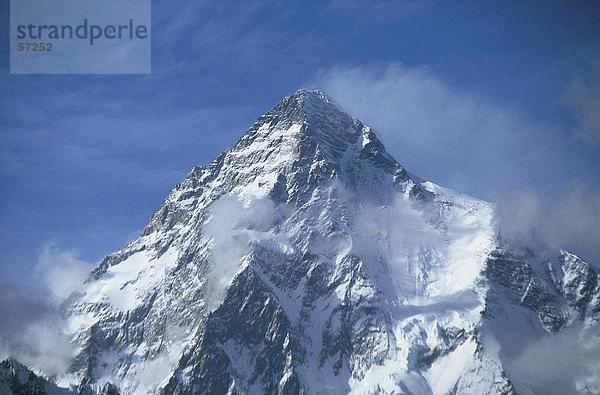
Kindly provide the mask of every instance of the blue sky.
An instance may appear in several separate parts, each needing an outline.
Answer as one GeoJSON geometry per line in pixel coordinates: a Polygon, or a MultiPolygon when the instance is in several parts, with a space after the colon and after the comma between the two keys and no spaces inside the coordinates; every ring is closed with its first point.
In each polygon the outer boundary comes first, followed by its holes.
{"type": "MultiPolygon", "coordinates": [[[[535,206],[535,218],[527,218],[591,259],[598,259],[600,198],[600,6],[597,1],[485,2],[390,1],[314,2],[212,2],[188,1],[152,2],[152,75],[9,75],[8,39],[0,42],[0,281],[22,286],[33,285],[41,252],[58,251],[55,256],[95,263],[136,236],[168,192],[192,166],[205,164],[231,145],[256,118],[284,96],[302,87],[318,87],[379,131],[390,152],[414,174],[487,200],[498,201],[507,213],[517,213],[526,204],[535,206]]],[[[2,38],[8,35],[8,1],[2,3],[2,38]]]]}

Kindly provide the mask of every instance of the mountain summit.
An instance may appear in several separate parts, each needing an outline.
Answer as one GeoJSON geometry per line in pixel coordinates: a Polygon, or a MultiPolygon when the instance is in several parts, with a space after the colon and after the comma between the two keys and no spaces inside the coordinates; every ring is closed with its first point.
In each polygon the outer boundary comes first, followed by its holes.
{"type": "MultiPolygon", "coordinates": [[[[540,388],[512,363],[527,345],[574,327],[597,328],[600,317],[600,290],[598,276],[592,266],[570,253],[548,247],[542,251],[502,243],[495,231],[493,205],[414,178],[388,153],[371,128],[337,108],[322,92],[301,90],[285,98],[257,120],[233,147],[206,166],[194,168],[169,194],[140,237],[121,250],[109,255],[64,305],[73,341],[80,347],[69,372],[58,383],[80,385],[91,391],[111,385],[123,394],[301,394],[485,394],[535,393],[540,388]]],[[[579,391],[599,385],[584,372],[564,387],[565,391],[579,391]]]]}

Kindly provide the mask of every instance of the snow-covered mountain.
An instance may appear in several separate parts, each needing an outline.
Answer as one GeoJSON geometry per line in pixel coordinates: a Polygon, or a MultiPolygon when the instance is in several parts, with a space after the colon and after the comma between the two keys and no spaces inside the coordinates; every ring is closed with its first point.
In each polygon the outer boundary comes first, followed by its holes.
{"type": "MultiPolygon", "coordinates": [[[[522,394],[546,392],[512,363],[526,346],[577,327],[580,337],[597,332],[600,315],[600,280],[592,265],[565,251],[502,240],[495,229],[493,205],[416,178],[388,154],[372,129],[340,110],[322,92],[301,90],[286,98],[256,121],[234,146],[207,166],[193,168],[184,180],[171,191],[138,240],[108,256],[64,306],[73,341],[80,347],[69,374],[59,379],[59,385],[76,384],[89,391],[115,386],[123,394],[163,393],[168,394],[401,394],[522,394]]],[[[595,372],[583,372],[566,390],[600,392],[595,372]]]]}

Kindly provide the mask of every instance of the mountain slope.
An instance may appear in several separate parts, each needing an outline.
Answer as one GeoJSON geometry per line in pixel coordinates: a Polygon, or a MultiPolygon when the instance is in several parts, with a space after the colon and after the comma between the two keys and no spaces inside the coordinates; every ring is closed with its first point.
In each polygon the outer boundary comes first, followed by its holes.
{"type": "Polygon", "coordinates": [[[37,375],[26,367],[13,359],[8,359],[0,362],[0,394],[7,395],[72,395],[76,392],[60,388],[50,382],[44,378],[37,375]]]}
{"type": "Polygon", "coordinates": [[[500,239],[494,230],[492,205],[415,178],[390,156],[371,129],[338,109],[319,91],[297,91],[260,117],[235,145],[208,166],[194,169],[171,191],[138,240],[106,258],[64,306],[74,341],[82,347],[63,383],[82,383],[96,389],[110,381],[124,393],[196,394],[201,393],[510,393],[531,390],[528,382],[510,380],[506,367],[513,351],[506,327],[518,328],[528,342],[579,322],[587,328],[596,328],[600,312],[599,278],[592,266],[566,251],[517,248],[500,239]]]}

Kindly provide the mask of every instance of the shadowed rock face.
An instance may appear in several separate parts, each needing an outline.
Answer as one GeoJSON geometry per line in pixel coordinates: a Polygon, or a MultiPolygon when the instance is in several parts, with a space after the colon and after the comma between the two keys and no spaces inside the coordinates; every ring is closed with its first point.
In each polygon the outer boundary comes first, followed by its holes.
{"type": "Polygon", "coordinates": [[[0,362],[0,394],[7,395],[73,395],[77,392],[59,388],[44,378],[37,375],[26,367],[13,359],[8,359],[0,362]]]}
{"type": "Polygon", "coordinates": [[[136,241],[107,257],[63,307],[74,341],[81,347],[68,377],[62,378],[89,390],[174,394],[265,393],[295,394],[396,393],[512,393],[516,390],[504,368],[503,351],[512,340],[505,335],[508,322],[528,341],[581,322],[588,328],[596,327],[600,312],[598,277],[592,266],[572,254],[557,250],[532,251],[503,244],[494,234],[492,205],[413,177],[390,155],[369,127],[338,109],[319,91],[297,91],[259,118],[231,149],[206,167],[196,167],[174,188],[136,241]]]}

